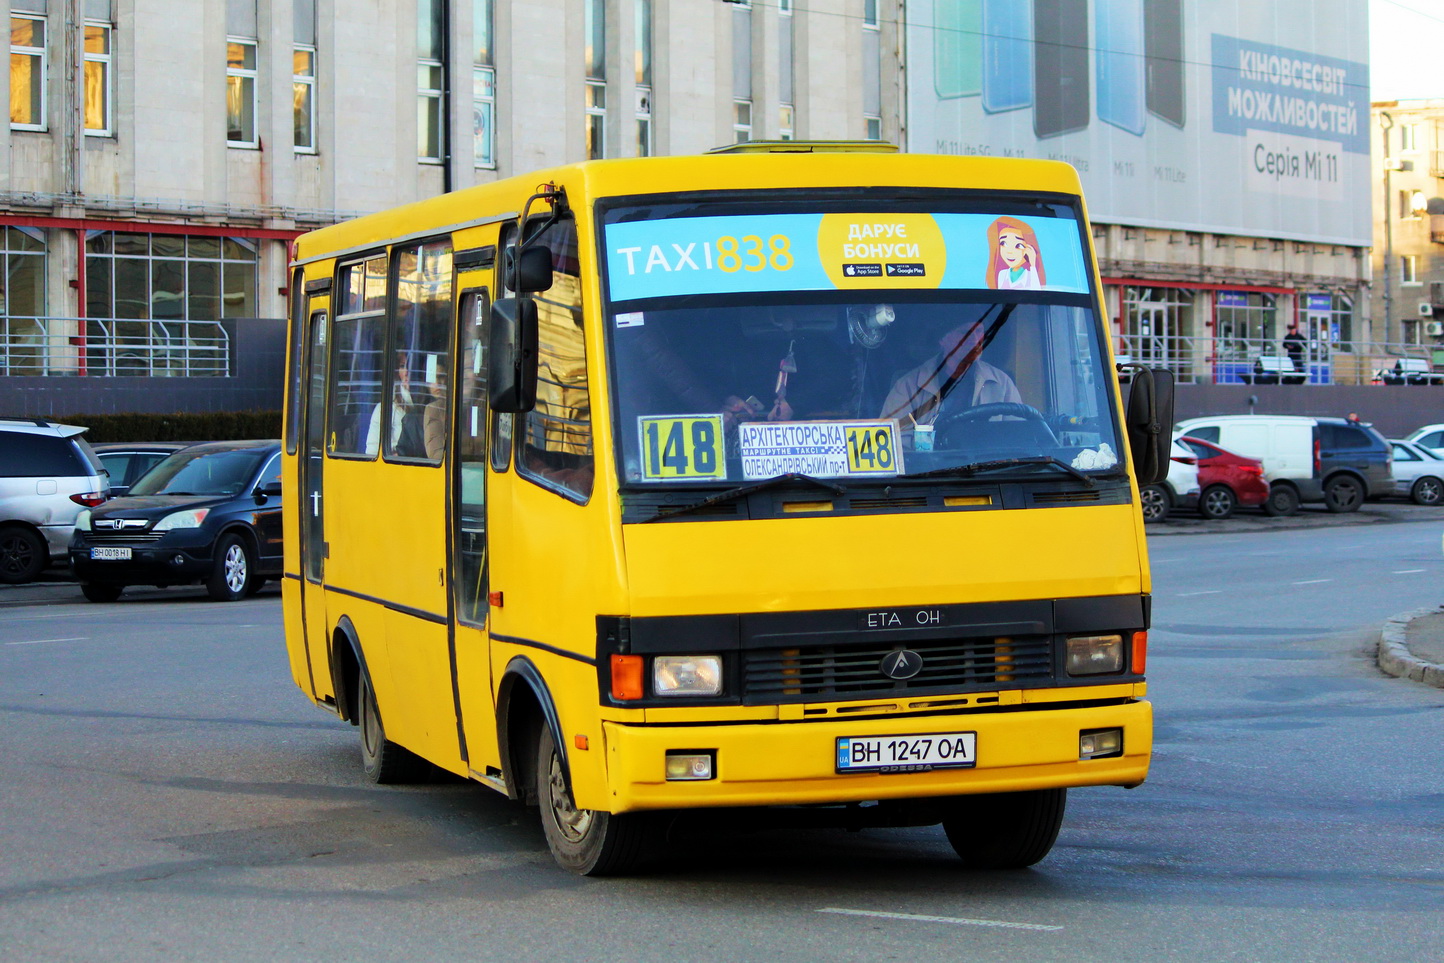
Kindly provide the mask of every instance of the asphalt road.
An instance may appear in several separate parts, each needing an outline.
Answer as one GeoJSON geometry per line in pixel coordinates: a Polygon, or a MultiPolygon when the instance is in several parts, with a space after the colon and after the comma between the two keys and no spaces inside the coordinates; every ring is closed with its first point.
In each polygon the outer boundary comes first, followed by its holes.
{"type": "Polygon", "coordinates": [[[1058,847],[1034,870],[999,875],[960,871],[939,829],[842,831],[765,823],[719,829],[700,819],[678,831],[670,861],[645,878],[584,880],[554,868],[533,814],[467,783],[380,789],[362,781],[355,732],[305,702],[286,670],[276,592],[227,606],[179,589],[106,606],[37,604],[0,608],[0,953],[6,961],[41,960],[883,960],[1437,960],[1444,917],[1444,692],[1379,674],[1366,651],[1380,622],[1392,613],[1442,601],[1441,525],[1379,523],[1151,538],[1156,583],[1149,683],[1158,725],[1154,773],[1143,788],[1074,790],[1058,847]]]}

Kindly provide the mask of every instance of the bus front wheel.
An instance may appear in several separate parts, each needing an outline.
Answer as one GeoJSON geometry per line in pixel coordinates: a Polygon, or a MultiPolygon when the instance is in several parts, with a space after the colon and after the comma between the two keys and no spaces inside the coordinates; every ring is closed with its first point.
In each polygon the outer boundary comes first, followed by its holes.
{"type": "Polygon", "coordinates": [[[537,793],[543,827],[550,850],[559,865],[580,875],[597,876],[625,874],[637,867],[645,858],[652,837],[650,813],[614,814],[575,807],[551,729],[543,724],[538,738],[536,763],[537,793]]]}
{"type": "Polygon", "coordinates": [[[1042,860],[1055,843],[1066,808],[1066,788],[955,797],[949,801],[949,808],[942,824],[948,839],[958,856],[969,869],[993,870],[1026,868],[1042,860]]]}

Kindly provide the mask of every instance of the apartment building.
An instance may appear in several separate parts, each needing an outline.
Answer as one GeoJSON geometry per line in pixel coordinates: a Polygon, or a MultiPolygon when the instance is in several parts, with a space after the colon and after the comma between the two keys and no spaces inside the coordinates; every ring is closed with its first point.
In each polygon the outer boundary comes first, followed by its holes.
{"type": "Polygon", "coordinates": [[[1373,102],[1372,111],[1373,225],[1373,315],[1384,339],[1425,347],[1444,346],[1444,196],[1444,99],[1373,102]]]}

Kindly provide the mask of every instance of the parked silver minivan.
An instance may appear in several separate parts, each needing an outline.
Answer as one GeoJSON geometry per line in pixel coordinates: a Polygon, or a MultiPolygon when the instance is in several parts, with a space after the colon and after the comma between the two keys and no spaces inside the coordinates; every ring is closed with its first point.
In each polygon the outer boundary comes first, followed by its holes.
{"type": "Polygon", "coordinates": [[[66,560],[77,514],[84,508],[93,507],[105,501],[109,493],[108,476],[83,436],[87,428],[57,424],[41,419],[0,419],[0,583],[15,584],[34,580],[53,561],[66,560]]]}

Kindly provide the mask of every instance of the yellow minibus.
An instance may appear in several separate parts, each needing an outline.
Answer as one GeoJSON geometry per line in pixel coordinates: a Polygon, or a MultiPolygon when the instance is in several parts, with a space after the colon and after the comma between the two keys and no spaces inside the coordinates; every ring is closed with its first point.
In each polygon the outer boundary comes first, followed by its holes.
{"type": "Polygon", "coordinates": [[[1070,786],[1138,786],[1148,774],[1152,731],[1144,677],[1151,588],[1137,490],[1167,472],[1172,376],[1138,369],[1123,405],[1078,176],[1061,162],[905,155],[886,145],[786,142],[677,157],[586,162],[479,186],[312,232],[295,243],[285,431],[285,627],[293,679],[312,701],[359,728],[364,771],[378,783],[421,780],[439,767],[537,807],[556,861],[579,874],[625,873],[655,849],[669,813],[723,807],[806,806],[843,812],[850,824],[939,825],[969,867],[1030,866],[1054,845],[1070,786]]]}

